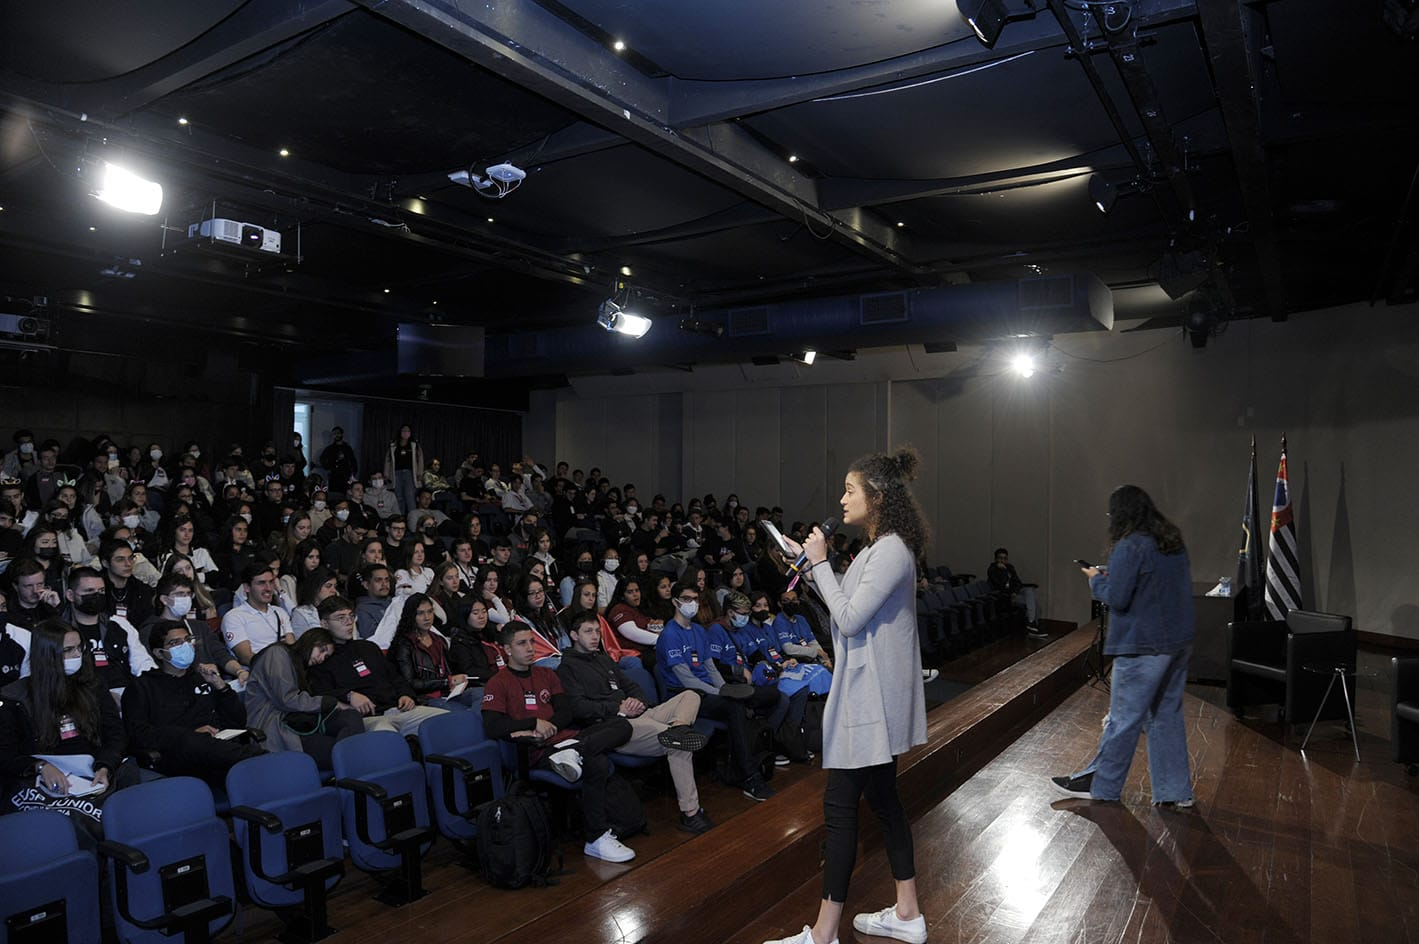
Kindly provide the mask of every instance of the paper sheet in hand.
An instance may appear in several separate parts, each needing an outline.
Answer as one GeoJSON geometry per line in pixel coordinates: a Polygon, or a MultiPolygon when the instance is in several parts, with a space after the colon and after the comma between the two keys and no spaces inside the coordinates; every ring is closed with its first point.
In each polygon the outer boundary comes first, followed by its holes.
{"type": "Polygon", "coordinates": [[[452,699],[463,693],[467,687],[467,681],[465,680],[455,684],[450,688],[446,697],[452,699]]]}

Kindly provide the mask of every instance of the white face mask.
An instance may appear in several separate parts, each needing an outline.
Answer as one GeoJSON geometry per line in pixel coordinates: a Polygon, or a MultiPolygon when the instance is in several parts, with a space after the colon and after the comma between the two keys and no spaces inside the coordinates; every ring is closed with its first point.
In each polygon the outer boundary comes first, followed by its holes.
{"type": "Polygon", "coordinates": [[[372,479],[370,483],[370,487],[374,489],[379,489],[383,487],[384,483],[382,479],[372,479]]]}
{"type": "Polygon", "coordinates": [[[19,445],[18,449],[21,454],[28,455],[33,454],[35,450],[34,444],[31,442],[24,442],[19,445]]]}
{"type": "Polygon", "coordinates": [[[241,513],[239,517],[245,520],[246,523],[251,524],[253,517],[249,511],[248,513],[241,513]]]}
{"type": "Polygon", "coordinates": [[[313,508],[318,511],[326,509],[327,504],[325,500],[314,500],[313,503],[313,508]]]}
{"type": "Polygon", "coordinates": [[[192,603],[192,597],[188,596],[172,597],[169,607],[176,618],[180,619],[184,617],[191,611],[192,603]]]}
{"type": "Polygon", "coordinates": [[[699,609],[699,604],[697,600],[692,602],[682,602],[678,603],[678,610],[681,615],[689,619],[693,619],[698,613],[699,609]]]}
{"type": "Polygon", "coordinates": [[[71,676],[78,672],[83,664],[83,656],[64,658],[63,663],[63,671],[66,676],[71,676]]]}
{"type": "Polygon", "coordinates": [[[136,514],[122,516],[122,524],[130,530],[138,527],[140,523],[140,516],[136,514]]]}
{"type": "Polygon", "coordinates": [[[742,628],[748,624],[749,620],[749,614],[733,614],[731,617],[731,623],[736,628],[742,628]]]}
{"type": "Polygon", "coordinates": [[[340,509],[335,512],[334,516],[338,521],[345,522],[349,517],[350,513],[348,509],[340,509]]]}
{"type": "Polygon", "coordinates": [[[151,459],[155,462],[160,460],[162,458],[163,454],[162,450],[158,449],[152,449],[149,454],[151,459]]]}
{"type": "Polygon", "coordinates": [[[189,454],[195,458],[199,458],[201,454],[200,449],[196,447],[192,447],[189,451],[189,454]]]}
{"type": "Polygon", "coordinates": [[[608,559],[603,562],[603,569],[608,573],[613,573],[618,569],[620,562],[618,559],[608,559]]]}

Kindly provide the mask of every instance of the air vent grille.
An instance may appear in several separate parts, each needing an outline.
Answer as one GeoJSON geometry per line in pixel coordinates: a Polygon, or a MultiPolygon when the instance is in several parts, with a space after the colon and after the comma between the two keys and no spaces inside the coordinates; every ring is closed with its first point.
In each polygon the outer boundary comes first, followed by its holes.
{"type": "Polygon", "coordinates": [[[866,326],[905,322],[909,320],[909,311],[905,292],[862,296],[860,303],[860,324],[866,326]]]}

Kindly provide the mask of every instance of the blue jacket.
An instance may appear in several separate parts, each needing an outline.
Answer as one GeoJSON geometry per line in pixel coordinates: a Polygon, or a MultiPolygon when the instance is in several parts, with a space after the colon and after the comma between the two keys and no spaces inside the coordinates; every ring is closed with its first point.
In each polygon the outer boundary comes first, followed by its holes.
{"type": "Polygon", "coordinates": [[[1150,535],[1134,533],[1120,540],[1110,554],[1107,571],[1091,578],[1090,585],[1093,597],[1109,606],[1108,630],[1104,650],[1109,655],[1165,654],[1177,652],[1192,643],[1195,631],[1189,559],[1185,550],[1167,555],[1160,552],[1154,539],[1150,535]]]}

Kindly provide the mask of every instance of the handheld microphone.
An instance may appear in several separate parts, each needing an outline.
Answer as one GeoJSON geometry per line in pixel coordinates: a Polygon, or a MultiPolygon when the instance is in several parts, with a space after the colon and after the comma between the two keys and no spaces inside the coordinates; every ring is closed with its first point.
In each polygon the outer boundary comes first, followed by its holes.
{"type": "MultiPolygon", "coordinates": [[[[829,517],[818,525],[819,530],[823,533],[825,539],[830,539],[840,524],[839,518],[829,517]]],[[[796,576],[801,574],[808,559],[805,551],[799,555],[789,568],[790,573],[796,576]]]]}

